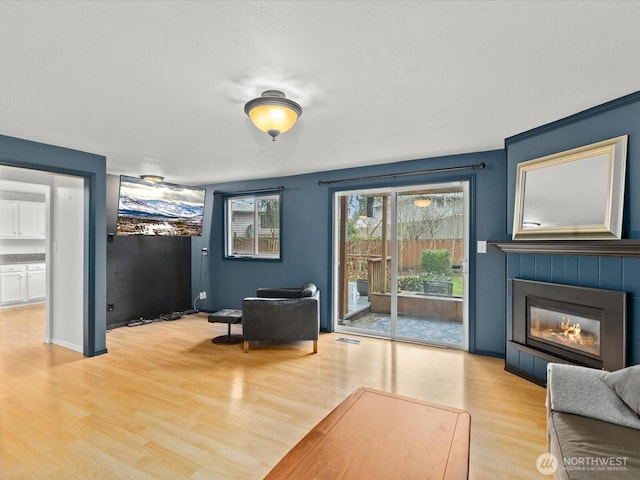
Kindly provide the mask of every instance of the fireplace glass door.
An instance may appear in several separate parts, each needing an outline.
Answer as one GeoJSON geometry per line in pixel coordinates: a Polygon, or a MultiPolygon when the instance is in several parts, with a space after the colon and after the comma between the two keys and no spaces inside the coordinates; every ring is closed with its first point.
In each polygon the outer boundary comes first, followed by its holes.
{"type": "Polygon", "coordinates": [[[623,368],[627,364],[626,345],[627,304],[628,300],[628,292],[570,285],[551,283],[513,278],[512,283],[512,309],[511,340],[507,340],[507,345],[527,354],[546,361],[568,363],[612,371],[623,368]]]}
{"type": "MultiPolygon", "coordinates": [[[[529,330],[528,334],[530,340],[536,340],[562,348],[572,350],[584,355],[600,358],[600,342],[602,313],[597,309],[587,309],[594,311],[576,313],[540,305],[528,304],[529,330]]],[[[587,310],[583,306],[581,310],[587,310]]]]}

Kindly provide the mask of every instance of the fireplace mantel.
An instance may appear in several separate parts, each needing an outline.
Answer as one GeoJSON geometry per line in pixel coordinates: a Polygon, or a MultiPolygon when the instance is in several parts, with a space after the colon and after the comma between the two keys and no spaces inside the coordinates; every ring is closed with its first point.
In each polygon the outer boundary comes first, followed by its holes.
{"type": "Polygon", "coordinates": [[[486,242],[506,253],[535,254],[566,255],[604,256],[625,257],[635,257],[640,258],[640,240],[623,239],[619,240],[513,240],[495,240],[486,242]]]}

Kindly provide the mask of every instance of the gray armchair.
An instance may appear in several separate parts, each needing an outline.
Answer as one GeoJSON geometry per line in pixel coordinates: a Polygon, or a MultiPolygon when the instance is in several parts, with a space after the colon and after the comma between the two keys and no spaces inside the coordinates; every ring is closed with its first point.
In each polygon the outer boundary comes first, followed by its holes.
{"type": "Polygon", "coordinates": [[[255,297],[245,298],[242,303],[244,353],[248,352],[250,341],[265,341],[286,343],[296,341],[313,340],[313,353],[317,353],[317,343],[319,335],[319,304],[320,292],[314,283],[305,283],[302,288],[259,288],[255,297]]]}

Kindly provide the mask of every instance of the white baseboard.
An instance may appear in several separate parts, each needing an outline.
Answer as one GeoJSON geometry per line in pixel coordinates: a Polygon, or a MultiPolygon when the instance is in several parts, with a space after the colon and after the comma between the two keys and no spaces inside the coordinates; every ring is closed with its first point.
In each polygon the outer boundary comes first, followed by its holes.
{"type": "MultiPolygon", "coordinates": [[[[64,340],[54,339],[47,339],[50,340],[46,343],[50,343],[81,353],[83,353],[83,347],[63,341],[64,340]]],[[[46,338],[45,341],[47,340],[46,338]]]]}
{"type": "Polygon", "coordinates": [[[33,301],[17,303],[13,303],[0,306],[0,310],[12,308],[21,307],[45,303],[45,301],[43,300],[33,300],[33,301]]]}

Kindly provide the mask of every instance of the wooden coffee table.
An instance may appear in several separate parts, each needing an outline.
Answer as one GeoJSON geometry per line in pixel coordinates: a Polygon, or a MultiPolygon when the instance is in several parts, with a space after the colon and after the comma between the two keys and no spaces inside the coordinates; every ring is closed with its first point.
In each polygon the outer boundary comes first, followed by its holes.
{"type": "Polygon", "coordinates": [[[306,435],[271,471],[265,479],[371,479],[375,478],[420,479],[468,479],[470,416],[466,411],[367,388],[358,388],[306,435]]]}

